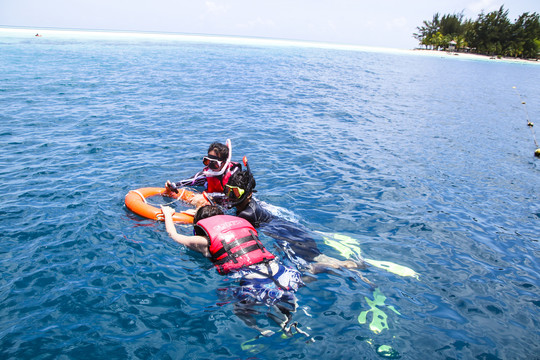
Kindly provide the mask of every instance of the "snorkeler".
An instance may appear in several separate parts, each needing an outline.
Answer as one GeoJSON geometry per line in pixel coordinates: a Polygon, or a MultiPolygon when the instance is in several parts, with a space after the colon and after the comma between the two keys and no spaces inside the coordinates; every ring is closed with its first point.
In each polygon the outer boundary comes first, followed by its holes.
{"type": "MultiPolygon", "coordinates": [[[[247,170],[239,171],[232,175],[225,187],[229,202],[229,206],[236,208],[236,216],[246,219],[256,228],[260,227],[263,232],[276,240],[289,259],[301,270],[306,270],[313,274],[341,268],[352,269],[363,269],[367,266],[363,261],[339,260],[323,254],[318,248],[315,240],[308,231],[299,225],[275,216],[261,206],[253,197],[255,190],[256,182],[245,157],[244,162],[247,170]]],[[[363,281],[371,285],[369,281],[359,274],[363,281]]]]}
{"type": "MultiPolygon", "coordinates": [[[[231,175],[242,169],[241,164],[231,161],[232,151],[232,144],[228,138],[226,145],[218,142],[214,142],[209,146],[207,154],[203,159],[204,169],[196,174],[191,178],[174,183],[167,181],[165,185],[168,190],[177,193],[179,187],[188,186],[198,186],[205,187],[206,194],[215,194],[214,198],[219,199],[224,190],[224,186],[228,181],[231,175]]],[[[194,205],[201,203],[202,194],[194,197],[192,201],[194,205]]],[[[205,204],[210,204],[207,200],[205,204]]]]}
{"type": "Polygon", "coordinates": [[[240,283],[234,294],[238,301],[235,305],[235,313],[249,326],[256,329],[264,336],[273,335],[273,331],[260,329],[253,316],[256,312],[252,305],[264,305],[278,310],[278,315],[270,313],[266,314],[279,324],[284,332],[289,333],[292,326],[299,331],[296,323],[292,323],[292,312],[296,311],[297,304],[295,293],[299,287],[304,285],[301,279],[301,274],[296,270],[285,266],[275,260],[275,256],[263,246],[254,227],[247,220],[234,216],[224,215],[219,207],[207,205],[199,208],[194,217],[194,236],[178,235],[172,217],[174,210],[166,206],[162,206],[167,232],[173,240],[210,258],[214,264],[219,274],[229,276],[240,279],[240,283]]]}

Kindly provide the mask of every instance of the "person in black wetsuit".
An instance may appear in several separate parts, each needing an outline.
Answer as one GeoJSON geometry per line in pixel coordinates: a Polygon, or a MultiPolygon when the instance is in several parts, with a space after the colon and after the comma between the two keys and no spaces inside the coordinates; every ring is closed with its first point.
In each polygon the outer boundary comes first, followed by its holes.
{"type": "Polygon", "coordinates": [[[245,160],[247,170],[239,171],[232,175],[225,186],[225,190],[230,202],[230,206],[236,208],[236,216],[246,219],[255,227],[260,229],[265,234],[275,239],[288,258],[301,270],[306,270],[314,274],[340,268],[355,269],[362,269],[367,266],[361,261],[339,260],[323,254],[319,249],[316,242],[311,233],[300,225],[275,216],[261,206],[253,197],[255,190],[256,182],[245,160]]]}

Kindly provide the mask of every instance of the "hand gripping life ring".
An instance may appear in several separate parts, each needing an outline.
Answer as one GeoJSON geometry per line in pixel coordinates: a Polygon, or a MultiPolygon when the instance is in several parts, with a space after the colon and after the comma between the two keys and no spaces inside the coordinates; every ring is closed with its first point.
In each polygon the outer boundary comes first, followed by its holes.
{"type": "MultiPolygon", "coordinates": [[[[195,193],[186,189],[179,189],[179,194],[172,193],[165,188],[151,187],[147,187],[129,191],[125,198],[125,203],[126,207],[136,214],[149,219],[163,221],[164,219],[163,214],[161,209],[147,203],[146,199],[149,197],[159,195],[163,195],[188,202],[192,199],[195,193]]],[[[192,223],[195,212],[195,209],[191,209],[184,211],[175,213],[173,216],[173,221],[181,223],[192,223]]]]}

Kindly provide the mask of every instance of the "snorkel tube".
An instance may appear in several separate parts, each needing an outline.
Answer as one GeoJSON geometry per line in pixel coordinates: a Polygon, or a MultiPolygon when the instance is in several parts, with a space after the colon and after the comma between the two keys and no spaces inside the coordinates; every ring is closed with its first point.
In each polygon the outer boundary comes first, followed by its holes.
{"type": "Polygon", "coordinates": [[[207,176],[212,177],[220,176],[221,175],[227,170],[231,160],[232,154],[232,147],[231,140],[227,138],[226,145],[228,147],[229,151],[228,157],[225,163],[219,171],[215,171],[208,168],[208,169],[203,171],[203,175],[207,176]]]}
{"type": "Polygon", "coordinates": [[[244,165],[249,173],[251,173],[248,161],[247,156],[244,156],[242,160],[244,165]]]}
{"type": "Polygon", "coordinates": [[[254,189],[256,185],[254,177],[252,173],[251,172],[247,157],[245,155],[243,158],[243,164],[246,166],[247,172],[250,176],[249,183],[248,181],[247,187],[245,190],[248,192],[257,192],[254,189]]]}

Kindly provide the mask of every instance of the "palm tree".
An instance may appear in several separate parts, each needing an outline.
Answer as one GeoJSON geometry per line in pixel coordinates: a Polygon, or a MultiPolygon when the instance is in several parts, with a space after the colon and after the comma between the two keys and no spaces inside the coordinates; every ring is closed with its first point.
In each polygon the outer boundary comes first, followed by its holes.
{"type": "Polygon", "coordinates": [[[417,27],[419,33],[414,33],[413,36],[415,38],[419,41],[419,43],[426,46],[430,46],[434,45],[432,39],[437,32],[439,31],[440,27],[439,13],[436,13],[433,17],[432,21],[423,21],[423,26],[417,27]]]}
{"type": "Polygon", "coordinates": [[[474,52],[492,55],[536,58],[540,58],[540,16],[535,13],[523,13],[513,25],[508,18],[508,12],[502,5],[498,10],[486,14],[482,11],[478,16],[475,22],[469,19],[463,20],[463,13],[440,16],[437,12],[431,21],[424,21],[422,26],[417,27],[418,32],[413,34],[420,44],[434,49],[447,48],[451,40],[455,40],[457,49],[461,49],[470,46],[474,52]]]}

